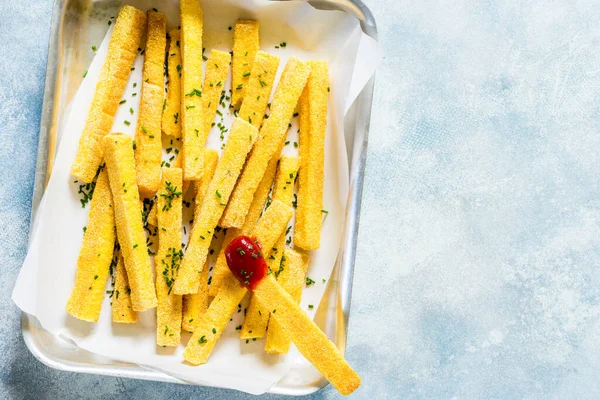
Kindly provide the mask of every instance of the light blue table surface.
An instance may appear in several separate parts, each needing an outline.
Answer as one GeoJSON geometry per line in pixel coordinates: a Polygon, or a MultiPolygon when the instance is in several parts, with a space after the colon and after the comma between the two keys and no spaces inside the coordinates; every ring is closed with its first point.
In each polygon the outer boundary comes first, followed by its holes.
{"type": "MultiPolygon", "coordinates": [[[[378,23],[386,56],[377,76],[348,342],[348,358],[362,376],[364,384],[353,397],[359,399],[600,399],[600,183],[600,19],[595,2],[499,1],[422,1],[368,0],[378,23]]],[[[243,399],[251,397],[235,392],[59,372],[42,365],[26,350],[19,327],[20,313],[9,297],[26,249],[52,2],[48,0],[4,1],[0,1],[0,204],[0,397],[31,399],[130,398],[166,398],[243,399]]],[[[339,397],[330,387],[312,396],[316,399],[339,397]]]]}

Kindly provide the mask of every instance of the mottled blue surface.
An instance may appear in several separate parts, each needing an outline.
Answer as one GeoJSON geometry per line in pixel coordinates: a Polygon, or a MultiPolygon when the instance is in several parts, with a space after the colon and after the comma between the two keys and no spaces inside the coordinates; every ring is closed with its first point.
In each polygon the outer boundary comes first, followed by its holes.
{"type": "MultiPolygon", "coordinates": [[[[600,399],[600,213],[598,173],[600,169],[600,21],[596,2],[499,1],[477,2],[370,0],[387,56],[377,76],[347,356],[363,377],[363,385],[353,398],[368,399],[493,399],[600,399]]],[[[25,254],[51,9],[50,0],[0,1],[0,54],[0,244],[0,309],[0,397],[48,399],[109,398],[170,398],[243,399],[251,397],[234,392],[57,372],[42,365],[27,352],[19,331],[19,312],[8,297],[25,254]]],[[[312,398],[338,398],[329,387],[312,398]]]]}

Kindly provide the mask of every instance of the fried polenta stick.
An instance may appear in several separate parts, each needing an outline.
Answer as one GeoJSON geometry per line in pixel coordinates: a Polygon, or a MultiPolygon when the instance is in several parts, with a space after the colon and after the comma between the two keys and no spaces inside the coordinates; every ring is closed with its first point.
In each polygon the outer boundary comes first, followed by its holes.
{"type": "Polygon", "coordinates": [[[231,61],[231,57],[229,53],[213,49],[206,63],[206,69],[202,94],[202,107],[203,116],[202,120],[203,124],[202,133],[206,138],[209,134],[214,117],[218,107],[220,98],[229,72],[229,65],[231,61]]]}
{"type": "Polygon", "coordinates": [[[111,134],[104,137],[104,150],[107,170],[114,203],[115,223],[117,230],[117,235],[124,261],[131,290],[132,310],[141,311],[156,307],[157,302],[150,259],[148,254],[142,219],[142,211],[136,179],[134,156],[131,137],[121,134],[111,134]]]}
{"type": "Polygon", "coordinates": [[[238,116],[260,129],[261,124],[262,124],[272,88],[279,64],[279,58],[264,52],[258,51],[255,58],[251,73],[245,86],[243,99],[238,116]]]}
{"type": "MultiPolygon", "coordinates": [[[[284,256],[282,259],[280,272],[275,276],[278,282],[293,299],[298,305],[300,303],[303,287],[305,283],[305,278],[308,266],[308,256],[291,249],[285,249],[284,256]]],[[[284,354],[288,352],[290,347],[291,339],[275,318],[270,318],[265,346],[265,352],[273,354],[284,354]]]]}
{"type": "MultiPolygon", "coordinates": [[[[208,306],[208,286],[209,272],[207,259],[200,275],[198,293],[183,295],[183,302],[182,329],[192,333],[199,318],[206,310],[208,306]]],[[[202,180],[194,182],[195,188],[195,199],[194,218],[197,218],[200,209],[208,187],[214,175],[218,161],[218,152],[212,149],[205,149],[205,170],[202,180]]]]}
{"type": "Polygon", "coordinates": [[[161,159],[162,155],[161,124],[164,93],[164,86],[163,67],[166,44],[166,15],[150,10],[147,14],[148,26],[143,71],[143,77],[139,115],[136,129],[135,140],[136,145],[135,154],[137,180],[140,193],[143,197],[149,198],[155,195],[161,179],[161,159]]]}
{"type": "Polygon", "coordinates": [[[167,135],[177,138],[181,138],[181,125],[179,121],[181,102],[181,70],[180,31],[176,29],[169,32],[170,41],[169,48],[167,55],[168,79],[168,90],[164,104],[162,120],[162,132],[167,135]]]}
{"type": "Polygon", "coordinates": [[[99,173],[90,207],[87,226],[77,263],[76,281],[66,306],[67,313],[79,319],[91,322],[97,322],[100,314],[104,291],[109,273],[109,268],[112,261],[115,238],[113,202],[107,173],[104,167],[99,173]]]}
{"type": "Polygon", "coordinates": [[[182,163],[184,180],[198,180],[202,178],[203,164],[203,151],[207,136],[203,133],[202,88],[202,55],[203,13],[197,0],[180,0],[181,37],[182,71],[181,115],[182,131],[182,154],[183,158],[182,163]]]}
{"type": "Polygon", "coordinates": [[[223,212],[248,153],[252,147],[258,135],[257,129],[248,123],[238,118],[234,119],[229,137],[213,178],[210,183],[198,215],[198,219],[194,221],[186,252],[179,271],[179,275],[174,286],[174,293],[183,295],[197,292],[199,285],[199,275],[205,262],[213,233],[223,212]]]}
{"type": "Polygon", "coordinates": [[[305,250],[317,250],[320,246],[322,224],[324,166],[324,154],[328,104],[329,83],[327,61],[312,61],[308,63],[312,70],[300,101],[300,117],[299,150],[301,158],[301,163],[299,175],[297,211],[296,212],[296,224],[294,234],[294,244],[305,250]]]}
{"type": "Polygon", "coordinates": [[[115,268],[116,268],[115,284],[113,293],[112,304],[112,321],[116,323],[136,323],[138,320],[137,312],[133,310],[131,302],[131,290],[128,283],[127,275],[122,255],[119,255],[115,268]]]}
{"type": "Polygon", "coordinates": [[[248,74],[252,69],[256,54],[259,49],[259,22],[254,20],[239,20],[235,23],[233,38],[233,52],[232,75],[232,99],[231,104],[237,109],[244,98],[245,90],[245,85],[248,80],[248,74]]]}
{"type": "MultiPolygon", "coordinates": [[[[216,296],[205,313],[201,317],[192,336],[189,341],[184,352],[184,359],[193,364],[205,364],[221,334],[226,327],[229,320],[247,291],[245,287],[241,286],[235,277],[229,272],[216,296]]],[[[252,234],[263,250],[263,256],[267,258],[276,240],[285,229],[292,215],[292,209],[281,202],[277,201],[272,204],[262,216],[252,234]]]]}
{"type": "Polygon", "coordinates": [[[156,316],[156,343],[160,346],[176,346],[180,343],[182,310],[182,297],[171,292],[183,254],[181,229],[182,223],[182,171],[178,168],[169,168],[163,167],[161,184],[159,189],[157,201],[157,211],[159,242],[155,265],[156,271],[156,290],[158,301],[156,316]]]}
{"type": "Polygon", "coordinates": [[[285,333],[289,335],[291,339],[303,356],[316,367],[333,386],[343,395],[349,395],[360,386],[361,380],[359,376],[350,366],[334,343],[329,340],[325,334],[298,305],[296,300],[279,284],[271,274],[260,280],[253,290],[253,294],[259,299],[260,303],[271,311],[271,316],[281,327],[285,333]]]}
{"type": "Polygon", "coordinates": [[[243,224],[245,219],[256,189],[263,176],[269,162],[284,142],[290,120],[310,72],[310,66],[293,57],[286,64],[279,82],[271,106],[271,114],[261,129],[259,139],[250,155],[243,172],[236,186],[221,222],[221,226],[226,228],[233,227],[240,228],[243,224]]]}
{"type": "Polygon", "coordinates": [[[84,182],[92,182],[103,158],[103,137],[109,133],[132,67],[144,32],[146,21],[146,15],[141,11],[133,7],[126,5],[120,9],[109,44],[107,57],[102,67],[99,78],[83,131],[79,140],[79,145],[76,157],[71,167],[71,174],[84,182]]]}
{"type": "MultiPolygon", "coordinates": [[[[279,165],[273,189],[273,201],[280,201],[289,206],[292,205],[293,188],[294,182],[300,161],[299,157],[282,156],[279,161],[279,165]]],[[[252,296],[248,307],[246,316],[240,334],[240,339],[245,339],[262,338],[266,334],[269,317],[269,310],[261,306],[256,297],[252,296]]],[[[279,273],[281,261],[285,244],[285,231],[278,239],[275,246],[272,250],[272,254],[266,259],[270,269],[277,276],[279,273]]]]}
{"type": "Polygon", "coordinates": [[[275,176],[278,160],[274,157],[269,163],[264,176],[256,191],[249,211],[243,226],[241,229],[232,228],[228,229],[224,239],[214,268],[209,291],[209,295],[213,297],[216,296],[219,288],[225,278],[229,273],[225,256],[225,250],[228,244],[236,237],[244,233],[250,233],[255,227],[262,213],[269,196],[273,180],[275,176]]]}

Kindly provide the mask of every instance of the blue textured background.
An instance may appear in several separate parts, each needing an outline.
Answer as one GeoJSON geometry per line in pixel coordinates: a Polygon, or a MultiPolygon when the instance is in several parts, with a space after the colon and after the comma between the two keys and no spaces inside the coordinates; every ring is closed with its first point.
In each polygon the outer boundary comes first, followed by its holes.
{"type": "MultiPolygon", "coordinates": [[[[377,76],[347,356],[363,377],[363,386],[354,397],[364,399],[412,398],[459,399],[491,398],[506,399],[600,399],[600,273],[600,212],[598,179],[600,139],[600,20],[595,2],[501,1],[420,1],[370,0],[387,56],[377,76]]],[[[52,1],[46,0],[0,1],[0,128],[0,310],[0,397],[45,399],[110,398],[173,398],[240,399],[250,397],[234,392],[58,372],[41,365],[26,350],[19,328],[19,312],[9,298],[26,246],[52,1]]],[[[329,387],[312,398],[338,398],[329,387]]]]}

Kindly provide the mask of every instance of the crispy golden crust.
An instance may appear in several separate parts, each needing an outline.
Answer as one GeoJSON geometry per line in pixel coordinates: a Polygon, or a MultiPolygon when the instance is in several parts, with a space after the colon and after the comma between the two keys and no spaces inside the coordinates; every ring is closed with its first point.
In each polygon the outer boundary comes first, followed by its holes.
{"type": "Polygon", "coordinates": [[[203,15],[198,0],[180,0],[181,33],[182,75],[181,113],[182,133],[182,154],[183,158],[182,163],[184,180],[197,180],[201,179],[203,168],[203,151],[207,137],[203,133],[203,119],[201,91],[202,87],[202,53],[203,15]]]}
{"type": "MultiPolygon", "coordinates": [[[[273,194],[272,201],[280,201],[285,204],[290,206],[292,205],[293,187],[300,160],[299,157],[282,156],[279,161],[278,169],[273,188],[273,194]]],[[[262,307],[256,298],[252,296],[242,328],[240,335],[241,339],[246,339],[261,338],[265,335],[269,318],[269,310],[262,307]]],[[[272,250],[272,254],[268,257],[267,262],[270,269],[277,276],[281,262],[285,243],[285,233],[278,238],[275,246],[272,250]]]]}
{"type": "Polygon", "coordinates": [[[168,90],[164,105],[162,121],[162,132],[167,135],[177,138],[181,137],[180,109],[181,105],[181,70],[182,66],[180,46],[180,31],[176,29],[169,33],[170,40],[169,49],[167,56],[168,80],[168,90]]]}
{"type": "Polygon", "coordinates": [[[319,249],[322,224],[324,165],[324,154],[328,104],[328,93],[329,83],[327,61],[312,61],[308,63],[312,69],[301,100],[299,141],[301,161],[298,190],[297,220],[294,235],[294,244],[306,250],[314,250],[319,249]]]}
{"type": "Polygon", "coordinates": [[[233,39],[232,85],[232,100],[231,104],[235,107],[238,108],[244,97],[246,84],[248,80],[248,76],[243,76],[252,70],[255,58],[259,48],[259,29],[260,25],[258,21],[252,20],[238,20],[235,25],[233,39]]]}
{"type": "Polygon", "coordinates": [[[116,323],[136,323],[138,320],[138,316],[137,312],[133,310],[131,302],[130,290],[123,258],[120,254],[116,266],[115,283],[112,301],[112,321],[116,323]]]}
{"type": "Polygon", "coordinates": [[[197,293],[185,295],[183,297],[183,302],[182,329],[193,333],[199,321],[201,316],[206,312],[209,303],[208,298],[208,287],[209,271],[208,260],[204,266],[200,275],[200,285],[197,293]]]}
{"type": "Polygon", "coordinates": [[[219,101],[229,72],[229,65],[231,61],[231,57],[229,53],[213,49],[210,54],[206,63],[206,69],[202,95],[203,127],[202,132],[205,137],[208,137],[215,114],[219,105],[219,101]]]}
{"type": "Polygon", "coordinates": [[[271,113],[260,132],[260,137],[247,162],[242,175],[232,195],[220,225],[227,228],[232,227],[240,228],[243,224],[250,206],[256,189],[263,177],[268,164],[271,159],[280,148],[285,139],[289,122],[310,72],[310,66],[293,57],[288,62],[285,67],[275,93],[271,106],[271,113]]]}
{"type": "Polygon", "coordinates": [[[143,72],[145,78],[142,82],[140,108],[135,137],[136,146],[135,153],[137,181],[141,196],[148,198],[153,197],[157,191],[160,180],[160,173],[162,152],[161,129],[162,110],[164,94],[164,81],[162,67],[164,60],[164,54],[166,46],[166,15],[150,10],[148,14],[148,27],[143,72]],[[159,65],[161,69],[155,70],[154,65],[159,65]]]}
{"type": "Polygon", "coordinates": [[[177,277],[177,271],[180,264],[182,252],[182,236],[181,232],[182,220],[182,170],[178,168],[162,168],[162,178],[157,199],[157,211],[159,242],[158,249],[155,259],[156,277],[156,291],[158,300],[157,313],[157,345],[164,346],[177,346],[180,341],[182,313],[182,297],[172,292],[172,287],[177,277]]]}
{"type": "Polygon", "coordinates": [[[194,221],[192,230],[184,258],[179,271],[179,275],[174,287],[174,293],[179,294],[197,293],[199,284],[199,275],[205,263],[212,236],[235,184],[248,153],[252,147],[258,134],[257,129],[243,120],[236,118],[232,125],[230,134],[222,156],[218,164],[213,178],[210,183],[198,215],[198,219],[194,221]]]}
{"type": "Polygon", "coordinates": [[[99,174],[90,208],[87,226],[77,263],[77,270],[75,283],[66,307],[67,312],[78,319],[97,323],[99,317],[105,288],[113,255],[114,244],[116,237],[114,229],[114,217],[113,204],[107,172],[104,168],[99,174]]]}
{"type": "Polygon", "coordinates": [[[242,104],[239,113],[239,117],[249,122],[258,128],[261,126],[268,103],[273,84],[280,61],[278,57],[269,54],[258,50],[255,58],[251,73],[245,86],[242,104]]]}
{"type": "MultiPolygon", "coordinates": [[[[297,304],[300,303],[302,292],[305,282],[305,278],[308,266],[308,256],[302,253],[289,249],[285,249],[284,256],[281,260],[281,267],[278,274],[275,275],[278,282],[297,304]]],[[[271,318],[269,321],[267,336],[265,344],[265,352],[273,354],[284,354],[288,352],[291,342],[290,336],[286,333],[275,319],[271,318]]]]}
{"type": "Polygon", "coordinates": [[[157,226],[158,222],[157,217],[156,204],[152,204],[152,205],[148,214],[147,221],[148,224],[152,226],[157,226]]]}
{"type": "Polygon", "coordinates": [[[133,7],[125,5],[121,7],[109,45],[107,57],[103,65],[83,131],[79,140],[79,145],[76,157],[71,167],[71,174],[84,182],[92,181],[103,158],[103,151],[102,138],[109,133],[112,126],[113,119],[124,91],[131,68],[135,59],[146,24],[146,15],[133,7]]]}
{"type": "Polygon", "coordinates": [[[157,306],[157,302],[150,259],[148,254],[142,219],[142,211],[136,179],[134,157],[131,137],[121,134],[109,134],[104,139],[104,148],[107,171],[114,203],[115,221],[118,239],[124,260],[131,291],[132,306],[135,311],[143,311],[157,306]]]}
{"type": "Polygon", "coordinates": [[[195,193],[194,202],[195,203],[194,210],[194,219],[196,219],[201,207],[209,185],[215,173],[218,164],[219,158],[218,152],[216,150],[207,148],[204,152],[205,163],[205,170],[202,179],[198,181],[194,181],[194,189],[195,193]]]}
{"type": "Polygon", "coordinates": [[[338,349],[298,305],[296,300],[278,283],[271,274],[260,281],[254,290],[254,294],[265,307],[271,310],[271,316],[291,338],[293,342],[306,359],[313,364],[334,387],[343,395],[349,395],[360,386],[361,380],[357,373],[352,369],[338,349]]]}
{"type": "MultiPolygon", "coordinates": [[[[206,363],[216,343],[236,308],[248,290],[241,286],[235,277],[230,272],[224,280],[215,298],[211,303],[208,309],[200,319],[192,336],[184,352],[184,360],[196,365],[206,363]]],[[[259,221],[252,235],[261,244],[264,256],[268,257],[270,251],[279,235],[284,232],[292,214],[292,209],[278,201],[272,204],[259,221]]]]}
{"type": "Polygon", "coordinates": [[[277,159],[273,158],[269,163],[264,176],[256,191],[247,216],[242,229],[230,228],[228,229],[223,242],[214,267],[209,293],[212,297],[216,296],[218,290],[224,279],[229,272],[225,256],[225,249],[232,240],[244,232],[251,233],[262,213],[269,196],[273,180],[275,176],[277,165],[277,159]]]}

